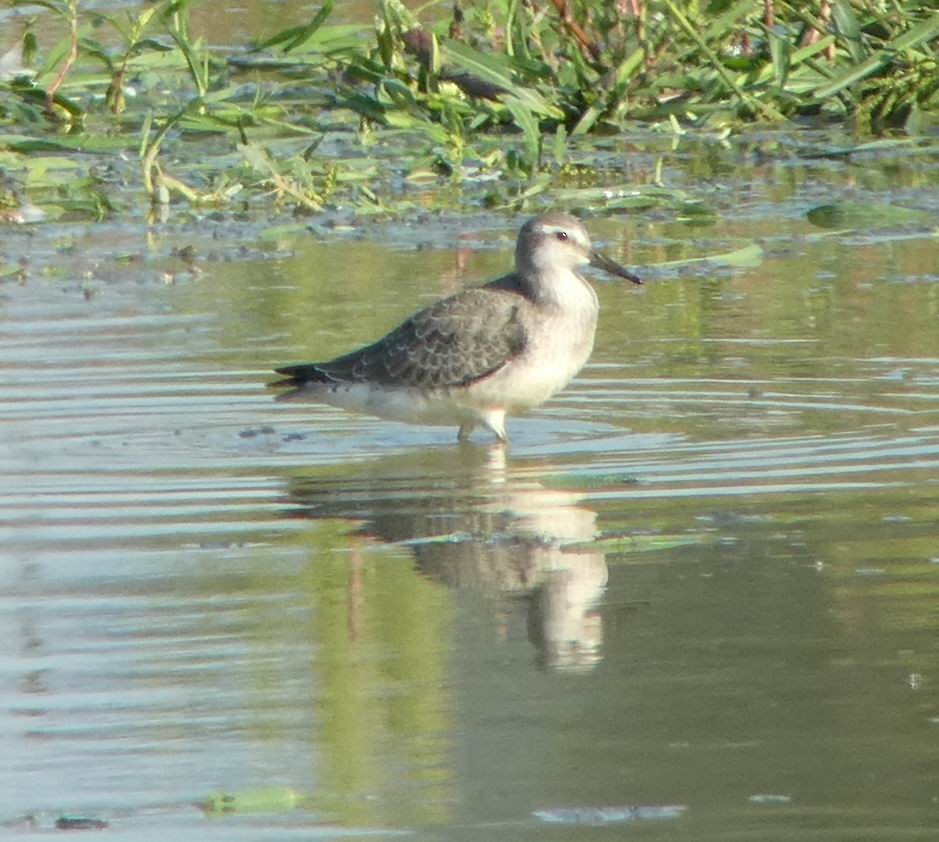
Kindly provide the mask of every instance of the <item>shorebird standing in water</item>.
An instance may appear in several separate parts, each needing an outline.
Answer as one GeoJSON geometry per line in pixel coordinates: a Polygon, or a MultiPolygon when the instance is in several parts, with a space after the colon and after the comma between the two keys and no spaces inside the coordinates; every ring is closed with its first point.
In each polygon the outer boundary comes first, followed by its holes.
{"type": "Polygon", "coordinates": [[[587,264],[639,284],[641,279],[592,248],[587,232],[576,218],[560,212],[529,219],[521,228],[515,251],[516,271],[481,286],[465,289],[415,314],[377,342],[326,362],[286,366],[275,370],[287,378],[271,385],[293,388],[278,399],[319,402],[392,420],[433,425],[458,425],[458,438],[464,441],[478,424],[491,430],[501,442],[506,442],[505,417],[538,406],[565,386],[585,364],[593,348],[598,309],[597,295],[578,271],[587,264]]]}

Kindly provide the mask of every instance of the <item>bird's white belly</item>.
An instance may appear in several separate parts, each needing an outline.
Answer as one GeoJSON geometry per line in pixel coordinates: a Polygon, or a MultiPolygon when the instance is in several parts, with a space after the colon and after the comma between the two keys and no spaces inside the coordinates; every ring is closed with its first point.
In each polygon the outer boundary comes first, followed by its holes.
{"type": "Polygon", "coordinates": [[[573,316],[558,317],[547,322],[534,334],[529,347],[517,358],[491,376],[468,388],[479,402],[505,407],[510,413],[522,411],[539,405],[566,386],[581,369],[592,352],[596,318],[595,312],[592,308],[573,316]]]}
{"type": "Polygon", "coordinates": [[[461,425],[478,421],[478,413],[454,392],[466,390],[437,390],[428,392],[408,387],[391,387],[367,383],[342,383],[338,384],[310,384],[289,399],[296,401],[308,401],[328,404],[350,411],[413,424],[440,425],[461,425]]]}

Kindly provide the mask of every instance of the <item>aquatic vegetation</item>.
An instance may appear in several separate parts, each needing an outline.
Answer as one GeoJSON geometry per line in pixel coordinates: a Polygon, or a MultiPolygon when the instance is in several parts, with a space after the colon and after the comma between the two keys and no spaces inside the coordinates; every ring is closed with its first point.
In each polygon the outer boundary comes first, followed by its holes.
{"type": "Polygon", "coordinates": [[[4,206],[36,204],[54,216],[69,213],[101,217],[128,202],[126,186],[135,187],[156,209],[179,199],[194,205],[269,203],[308,214],[339,207],[370,213],[406,213],[419,204],[443,207],[473,203],[505,208],[596,201],[622,211],[652,205],[695,216],[692,199],[660,182],[645,186],[641,196],[590,194],[622,181],[622,172],[595,164],[601,141],[639,126],[678,140],[690,133],[722,141],[753,123],[794,127],[793,121],[850,122],[862,133],[903,129],[913,136],[939,107],[939,14],[924,3],[874,0],[734,1],[623,0],[619,2],[492,0],[444,9],[433,3],[433,21],[422,20],[397,0],[379,1],[373,29],[332,21],[333,1],[326,0],[309,21],[232,51],[194,35],[189,16],[196,0],[164,0],[139,10],[105,14],[76,0],[28,0],[45,11],[28,23],[0,60],[0,164],[13,183],[4,206]],[[54,44],[40,43],[39,27],[50,14],[63,24],[65,34],[54,44]]]}
{"type": "Polygon", "coordinates": [[[808,211],[807,218],[812,224],[822,228],[871,230],[877,228],[916,224],[929,224],[932,215],[924,211],[892,205],[866,203],[840,202],[816,207],[808,211]]]}

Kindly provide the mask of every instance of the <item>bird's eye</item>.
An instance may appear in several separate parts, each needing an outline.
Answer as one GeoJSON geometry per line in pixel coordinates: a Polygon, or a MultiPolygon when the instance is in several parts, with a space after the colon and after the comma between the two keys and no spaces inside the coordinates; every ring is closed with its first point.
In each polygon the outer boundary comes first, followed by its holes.
{"type": "Polygon", "coordinates": [[[563,231],[559,231],[555,233],[556,240],[563,242],[568,240],[568,234],[563,231]]]}

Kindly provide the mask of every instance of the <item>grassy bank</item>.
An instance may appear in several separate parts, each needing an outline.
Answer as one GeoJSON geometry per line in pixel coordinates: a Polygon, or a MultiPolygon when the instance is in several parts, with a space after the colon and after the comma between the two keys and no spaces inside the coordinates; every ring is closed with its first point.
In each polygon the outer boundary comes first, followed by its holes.
{"type": "MultiPolygon", "coordinates": [[[[308,22],[233,49],[223,49],[191,33],[191,0],[165,0],[130,13],[111,15],[84,8],[80,0],[28,0],[44,11],[28,20],[0,63],[0,211],[9,221],[65,214],[103,216],[146,199],[158,208],[174,201],[221,207],[270,201],[309,214],[340,205],[362,212],[402,213],[414,204],[400,199],[400,185],[432,192],[437,203],[523,204],[545,190],[602,187],[606,177],[576,153],[638,126],[677,137],[690,132],[724,139],[751,126],[845,125],[863,141],[884,133],[910,139],[929,131],[939,106],[939,14],[934,3],[869,0],[817,0],[803,4],[776,0],[615,0],[504,0],[431,6],[416,16],[396,0],[380,0],[372,29],[334,22],[330,0],[308,22]],[[44,43],[43,33],[54,16],[67,32],[57,43],[44,43]]],[[[662,201],[685,202],[665,192],[662,201]]]]}

